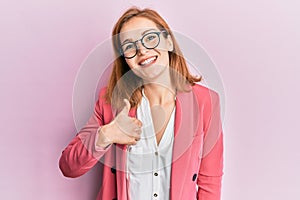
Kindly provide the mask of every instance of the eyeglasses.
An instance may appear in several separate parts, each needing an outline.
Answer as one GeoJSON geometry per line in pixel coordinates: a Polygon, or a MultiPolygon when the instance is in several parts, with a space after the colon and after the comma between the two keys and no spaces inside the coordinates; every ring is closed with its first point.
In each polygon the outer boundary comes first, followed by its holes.
{"type": "Polygon", "coordinates": [[[120,54],[124,57],[128,59],[135,57],[138,51],[137,42],[141,41],[141,44],[147,49],[153,49],[157,47],[159,45],[160,41],[160,34],[163,32],[167,32],[165,31],[161,31],[159,32],[150,32],[146,34],[140,39],[133,42],[128,42],[122,45],[120,49],[120,54]]]}

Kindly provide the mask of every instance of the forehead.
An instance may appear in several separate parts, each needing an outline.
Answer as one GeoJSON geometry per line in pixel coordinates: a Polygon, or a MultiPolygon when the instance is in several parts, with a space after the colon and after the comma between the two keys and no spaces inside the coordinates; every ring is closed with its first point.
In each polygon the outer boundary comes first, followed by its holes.
{"type": "Polygon", "coordinates": [[[139,38],[142,34],[144,32],[147,30],[152,29],[158,30],[158,28],[156,24],[153,21],[143,17],[135,17],[123,24],[123,25],[120,32],[120,39],[121,41],[125,40],[129,38],[135,38],[135,39],[139,38]]]}

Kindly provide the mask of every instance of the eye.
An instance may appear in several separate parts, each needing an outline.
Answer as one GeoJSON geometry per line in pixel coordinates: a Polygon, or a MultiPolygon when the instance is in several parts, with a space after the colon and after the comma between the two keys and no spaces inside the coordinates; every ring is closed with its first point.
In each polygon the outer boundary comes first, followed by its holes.
{"type": "Polygon", "coordinates": [[[157,36],[155,34],[152,34],[148,35],[146,38],[145,37],[146,41],[150,41],[156,38],[157,36]]]}
{"type": "Polygon", "coordinates": [[[124,50],[122,51],[127,51],[131,50],[135,48],[133,44],[134,43],[126,43],[128,44],[124,44],[122,48],[124,50]]]}

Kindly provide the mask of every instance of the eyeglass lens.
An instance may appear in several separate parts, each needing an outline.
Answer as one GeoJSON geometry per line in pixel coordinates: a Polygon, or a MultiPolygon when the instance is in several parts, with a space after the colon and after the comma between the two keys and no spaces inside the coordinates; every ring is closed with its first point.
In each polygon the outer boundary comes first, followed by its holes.
{"type": "Polygon", "coordinates": [[[146,34],[139,40],[135,42],[129,42],[122,45],[122,50],[124,57],[129,58],[131,58],[135,56],[137,52],[137,47],[136,43],[139,41],[141,41],[142,45],[146,48],[148,49],[152,49],[158,46],[158,45],[160,41],[159,36],[159,32],[152,32],[147,34],[146,34]]]}

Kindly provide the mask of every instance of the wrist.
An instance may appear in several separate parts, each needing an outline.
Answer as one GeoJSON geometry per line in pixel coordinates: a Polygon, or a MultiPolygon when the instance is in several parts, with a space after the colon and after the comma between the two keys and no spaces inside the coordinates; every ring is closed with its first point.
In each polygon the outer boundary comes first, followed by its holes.
{"type": "Polygon", "coordinates": [[[107,134],[107,126],[104,126],[100,128],[97,134],[98,134],[98,140],[96,144],[98,146],[104,148],[108,147],[109,145],[113,143],[113,142],[109,137],[107,134]]]}

